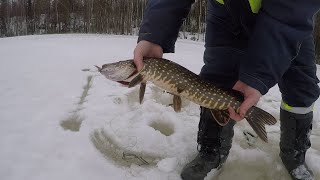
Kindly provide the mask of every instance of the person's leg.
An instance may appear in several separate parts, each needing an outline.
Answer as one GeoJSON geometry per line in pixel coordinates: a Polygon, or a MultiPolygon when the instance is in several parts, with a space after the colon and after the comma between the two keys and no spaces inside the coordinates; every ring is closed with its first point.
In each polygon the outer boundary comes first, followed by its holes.
{"type": "Polygon", "coordinates": [[[183,168],[181,175],[183,180],[201,180],[213,169],[219,170],[228,157],[229,151],[231,149],[232,139],[234,134],[233,127],[236,121],[230,121],[226,126],[222,127],[213,120],[211,114],[209,110],[201,107],[200,120],[199,124],[198,139],[198,150],[199,152],[197,156],[183,168]]]}
{"type": "Polygon", "coordinates": [[[313,173],[308,168],[305,163],[306,150],[310,148],[311,144],[309,137],[312,129],[313,113],[313,105],[319,96],[320,92],[318,85],[319,81],[316,75],[316,67],[315,63],[313,39],[310,35],[310,38],[306,39],[302,44],[298,55],[284,75],[279,83],[283,101],[281,106],[280,115],[281,126],[280,149],[280,156],[283,163],[291,176],[295,180],[313,180],[313,173]]]}
{"type": "MultiPolygon", "coordinates": [[[[238,68],[240,59],[243,53],[241,50],[245,42],[238,37],[240,37],[239,33],[233,30],[231,19],[224,6],[217,4],[213,1],[211,1],[208,8],[206,35],[206,48],[204,54],[204,65],[201,71],[200,76],[206,80],[214,83],[214,84],[223,88],[232,88],[238,78],[238,68]]],[[[199,153],[194,160],[187,164],[182,171],[181,176],[183,180],[194,180],[203,179],[211,170],[215,168],[219,169],[226,160],[230,150],[234,133],[233,128],[235,121],[230,121],[226,126],[222,127],[216,123],[208,109],[201,107],[201,109],[198,136],[197,140],[199,153]]]]}

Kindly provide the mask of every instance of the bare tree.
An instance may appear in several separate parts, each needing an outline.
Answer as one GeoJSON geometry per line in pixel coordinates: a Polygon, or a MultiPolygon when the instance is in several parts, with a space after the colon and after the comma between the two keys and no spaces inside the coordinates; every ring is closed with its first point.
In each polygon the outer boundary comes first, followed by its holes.
{"type": "Polygon", "coordinates": [[[8,5],[7,0],[1,0],[0,9],[0,33],[1,33],[0,35],[2,36],[6,36],[7,34],[7,23],[6,21],[8,17],[7,18],[7,13],[8,5]]]}
{"type": "Polygon", "coordinates": [[[27,14],[26,12],[27,26],[27,33],[30,34],[34,34],[34,22],[33,18],[32,5],[32,0],[27,0],[26,10],[27,14]]]}

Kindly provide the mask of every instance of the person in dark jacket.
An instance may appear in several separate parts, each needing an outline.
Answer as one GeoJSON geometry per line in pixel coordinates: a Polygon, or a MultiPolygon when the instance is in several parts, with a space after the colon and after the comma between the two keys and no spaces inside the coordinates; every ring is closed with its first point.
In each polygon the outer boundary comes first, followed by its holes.
{"type": "MultiPolygon", "coordinates": [[[[240,108],[240,114],[235,113],[234,109],[229,109],[230,117],[238,121],[242,119],[247,110],[258,102],[260,97],[267,93],[269,89],[278,83],[282,96],[282,102],[280,110],[281,131],[280,144],[280,156],[284,165],[293,179],[314,179],[312,172],[305,163],[306,150],[311,147],[309,135],[312,128],[313,106],[320,93],[316,71],[313,37],[314,16],[320,6],[320,1],[316,0],[301,1],[289,0],[208,0],[208,8],[206,22],[204,65],[200,72],[200,76],[220,87],[238,90],[244,94],[245,99],[240,108]]],[[[189,12],[194,0],[149,0],[139,34],[138,43],[134,51],[134,60],[138,70],[143,67],[143,56],[162,57],[163,53],[173,53],[180,26],[189,12]]],[[[182,179],[191,180],[203,179],[212,169],[220,169],[227,158],[232,144],[234,120],[223,127],[214,122],[208,109],[201,107],[198,136],[199,152],[195,159],[186,165],[181,172],[182,179]]]]}

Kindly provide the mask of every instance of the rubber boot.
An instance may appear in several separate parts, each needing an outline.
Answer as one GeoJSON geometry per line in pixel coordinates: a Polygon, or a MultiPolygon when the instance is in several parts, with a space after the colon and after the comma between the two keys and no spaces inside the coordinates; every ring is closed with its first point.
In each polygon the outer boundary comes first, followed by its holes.
{"type": "Polygon", "coordinates": [[[305,163],[305,159],[306,151],[311,147],[310,136],[312,128],[313,112],[306,114],[297,114],[289,112],[285,110],[281,109],[280,112],[281,129],[280,146],[280,156],[282,161],[293,180],[314,180],[314,176],[312,172],[305,163]]]}
{"type": "Polygon", "coordinates": [[[184,167],[181,174],[181,178],[184,180],[203,180],[212,169],[220,169],[227,158],[232,145],[232,139],[234,135],[233,127],[236,121],[231,120],[227,125],[223,127],[216,123],[211,114],[210,110],[205,108],[201,108],[199,127],[197,142],[198,142],[198,149],[199,153],[193,160],[184,167]]]}

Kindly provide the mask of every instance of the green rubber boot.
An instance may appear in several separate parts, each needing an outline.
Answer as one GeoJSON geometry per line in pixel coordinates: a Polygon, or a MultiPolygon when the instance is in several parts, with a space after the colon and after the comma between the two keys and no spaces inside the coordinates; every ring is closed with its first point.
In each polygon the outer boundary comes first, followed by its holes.
{"type": "Polygon", "coordinates": [[[232,139],[234,134],[233,127],[235,125],[235,121],[230,121],[227,125],[223,127],[216,123],[211,114],[209,110],[205,108],[201,108],[199,127],[198,136],[197,143],[198,141],[198,149],[199,153],[193,160],[184,167],[181,174],[181,178],[184,180],[203,180],[211,170],[215,169],[220,171],[220,169],[227,158],[232,144],[232,139]]]}
{"type": "Polygon", "coordinates": [[[312,128],[313,112],[305,114],[297,114],[286,111],[281,108],[280,115],[281,126],[280,149],[280,156],[282,161],[293,180],[314,180],[314,176],[312,172],[305,163],[305,159],[306,151],[311,147],[310,136],[312,128]]]}

